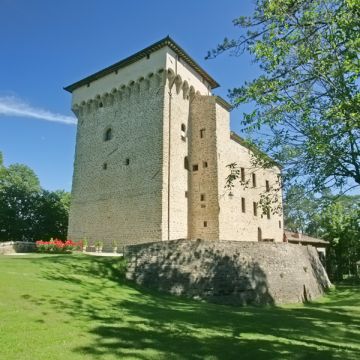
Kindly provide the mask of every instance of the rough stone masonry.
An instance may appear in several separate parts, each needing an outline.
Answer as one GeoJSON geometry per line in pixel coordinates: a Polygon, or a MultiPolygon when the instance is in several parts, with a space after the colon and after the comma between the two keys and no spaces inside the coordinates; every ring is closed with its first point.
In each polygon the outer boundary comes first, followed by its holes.
{"type": "Polygon", "coordinates": [[[140,285],[177,295],[206,300],[217,303],[237,305],[259,304],[278,304],[311,301],[324,293],[331,285],[325,270],[314,247],[289,244],[285,243],[266,243],[230,241],[222,241],[218,242],[202,240],[178,240],[128,246],[125,253],[128,264],[126,277],[140,285]]]}

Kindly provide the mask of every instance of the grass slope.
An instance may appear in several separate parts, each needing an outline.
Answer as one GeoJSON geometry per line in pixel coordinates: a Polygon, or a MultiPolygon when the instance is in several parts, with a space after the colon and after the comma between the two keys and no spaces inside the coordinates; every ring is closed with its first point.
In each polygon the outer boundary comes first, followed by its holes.
{"type": "Polygon", "coordinates": [[[0,359],[8,360],[17,359],[25,360],[88,359],[293,359],[360,359],[360,289],[355,287],[340,287],[318,302],[304,306],[298,305],[274,308],[239,308],[202,303],[146,291],[127,284],[123,279],[123,262],[117,258],[90,257],[83,255],[34,255],[20,257],[0,256],[0,359]]]}

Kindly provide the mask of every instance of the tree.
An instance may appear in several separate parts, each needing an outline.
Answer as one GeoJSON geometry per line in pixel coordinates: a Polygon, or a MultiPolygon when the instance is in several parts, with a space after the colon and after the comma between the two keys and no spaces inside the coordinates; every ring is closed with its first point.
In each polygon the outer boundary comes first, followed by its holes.
{"type": "MultiPolygon", "coordinates": [[[[360,4],[358,0],[256,0],[254,14],[249,17],[240,17],[233,22],[241,32],[241,37],[231,40],[226,39],[207,55],[211,58],[228,51],[237,56],[247,50],[261,67],[262,74],[254,80],[230,91],[229,95],[233,104],[239,106],[244,103],[254,103],[254,110],[250,113],[244,114],[242,121],[243,128],[249,135],[249,139],[283,165],[283,177],[286,183],[297,183],[318,191],[331,187],[345,190],[351,187],[360,185],[360,93],[359,89],[360,63],[360,4]],[[256,133],[261,129],[264,135],[260,137],[256,133]]],[[[257,162],[265,166],[273,166],[272,162],[266,157],[257,152],[257,162]]]]}
{"type": "Polygon", "coordinates": [[[7,168],[2,166],[0,174],[0,240],[21,240],[33,237],[33,225],[36,220],[35,205],[36,199],[41,190],[39,181],[35,173],[27,166],[19,164],[13,164],[7,168]]]}
{"type": "Polygon", "coordinates": [[[285,226],[289,230],[302,232],[313,236],[322,238],[329,241],[329,246],[327,250],[327,270],[331,279],[342,279],[343,275],[348,274],[354,275],[356,272],[356,261],[360,261],[360,195],[350,195],[335,196],[328,191],[324,192],[321,197],[315,197],[314,194],[299,186],[293,186],[288,191],[286,195],[284,210],[285,226]]]}
{"type": "Polygon", "coordinates": [[[70,194],[63,191],[50,192],[42,189],[38,178],[32,169],[25,165],[19,164],[13,164],[6,168],[0,160],[0,241],[9,241],[48,239],[51,237],[57,237],[61,239],[65,239],[67,230],[70,199],[70,194]]]}

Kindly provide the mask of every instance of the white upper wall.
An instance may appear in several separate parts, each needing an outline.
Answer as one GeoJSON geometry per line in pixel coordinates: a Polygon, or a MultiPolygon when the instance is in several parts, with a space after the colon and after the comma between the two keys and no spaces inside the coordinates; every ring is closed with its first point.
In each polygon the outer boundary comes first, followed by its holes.
{"type": "Polygon", "coordinates": [[[73,91],[72,104],[79,104],[83,101],[95,98],[97,95],[101,95],[115,88],[117,89],[123,85],[127,85],[132,81],[136,81],[140,78],[156,72],[160,69],[164,69],[166,62],[166,55],[169,49],[164,47],[155,52],[151,53],[149,59],[145,57],[135,62],[117,70],[98,79],[91,81],[90,86],[85,85],[78,88],[73,91]]]}
{"type": "Polygon", "coordinates": [[[87,84],[73,90],[72,104],[79,104],[83,101],[87,101],[112,90],[128,84],[132,81],[136,81],[142,77],[147,77],[150,73],[155,73],[160,69],[172,69],[176,75],[179,75],[183,81],[188,81],[189,87],[193,86],[196,91],[203,95],[211,95],[210,86],[206,80],[182,59],[178,57],[175,51],[166,46],[150,54],[149,58],[145,57],[135,62],[92,81],[87,84]]]}
{"type": "Polygon", "coordinates": [[[201,95],[211,95],[211,88],[207,81],[195,70],[182,59],[178,57],[178,55],[170,48],[166,47],[167,51],[166,69],[171,69],[175,74],[180,76],[182,80],[188,82],[189,87],[194,86],[195,91],[199,91],[201,95]]]}

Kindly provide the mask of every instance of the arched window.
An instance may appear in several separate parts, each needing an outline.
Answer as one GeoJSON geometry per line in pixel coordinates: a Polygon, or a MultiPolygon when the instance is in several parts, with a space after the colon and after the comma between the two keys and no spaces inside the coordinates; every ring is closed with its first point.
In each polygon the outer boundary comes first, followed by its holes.
{"type": "Polygon", "coordinates": [[[112,129],[110,128],[108,128],[105,133],[104,136],[104,141],[108,141],[112,139],[112,129]]]}

